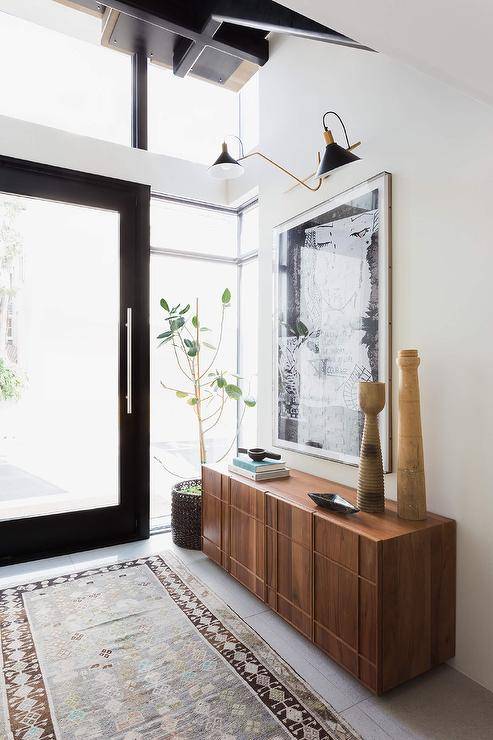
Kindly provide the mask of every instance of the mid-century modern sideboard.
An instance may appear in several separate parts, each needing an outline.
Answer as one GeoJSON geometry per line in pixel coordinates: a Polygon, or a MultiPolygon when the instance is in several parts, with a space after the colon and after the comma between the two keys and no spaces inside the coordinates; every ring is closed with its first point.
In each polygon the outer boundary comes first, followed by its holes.
{"type": "Polygon", "coordinates": [[[355,504],[355,490],[293,469],[290,478],[256,483],[228,473],[226,467],[203,466],[202,551],[370,689],[380,694],[452,657],[455,651],[456,528],[455,521],[433,514],[419,523],[397,518],[394,501],[387,501],[385,513],[345,515],[330,512],[315,505],[307,496],[308,491],[336,492],[355,504]]]}

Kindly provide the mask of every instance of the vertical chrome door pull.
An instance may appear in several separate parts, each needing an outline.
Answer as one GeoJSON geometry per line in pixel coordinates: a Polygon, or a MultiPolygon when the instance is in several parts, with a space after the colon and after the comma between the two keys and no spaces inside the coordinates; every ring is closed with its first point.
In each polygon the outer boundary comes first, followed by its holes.
{"type": "Polygon", "coordinates": [[[127,414],[132,414],[132,308],[128,307],[126,317],[127,317],[126,326],[127,348],[127,393],[126,397],[127,405],[127,414]]]}

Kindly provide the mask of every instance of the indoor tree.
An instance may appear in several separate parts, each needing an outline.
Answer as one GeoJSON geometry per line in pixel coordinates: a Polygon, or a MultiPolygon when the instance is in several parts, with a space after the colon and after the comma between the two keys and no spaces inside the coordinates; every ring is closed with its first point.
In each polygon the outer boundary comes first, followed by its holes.
{"type": "Polygon", "coordinates": [[[214,367],[222,345],[226,314],[231,304],[231,291],[226,288],[222,294],[220,302],[220,323],[217,341],[213,343],[210,329],[201,324],[198,298],[195,302],[194,311],[189,303],[183,306],[179,303],[171,306],[166,299],[162,298],[160,304],[164,312],[165,330],[158,335],[160,342],[159,346],[166,345],[172,353],[183,379],[183,387],[173,389],[161,380],[161,385],[189,405],[195,416],[201,465],[207,462],[206,435],[219,424],[228,401],[241,402],[243,406],[233,440],[220,459],[224,458],[232,448],[237,437],[246,408],[255,406],[256,402],[251,396],[245,395],[239,385],[240,377],[234,373],[214,367]]]}

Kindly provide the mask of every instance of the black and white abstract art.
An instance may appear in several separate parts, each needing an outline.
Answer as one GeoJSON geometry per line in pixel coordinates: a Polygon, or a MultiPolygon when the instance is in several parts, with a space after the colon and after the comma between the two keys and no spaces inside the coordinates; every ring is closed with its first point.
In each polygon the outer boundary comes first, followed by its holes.
{"type": "Polygon", "coordinates": [[[358,464],[364,417],[358,407],[358,381],[382,381],[387,383],[387,404],[380,417],[380,431],[385,470],[390,472],[390,394],[389,371],[390,333],[390,174],[383,173],[282,224],[275,229],[275,300],[274,323],[275,350],[274,385],[274,444],[284,448],[350,464],[358,464]]]}

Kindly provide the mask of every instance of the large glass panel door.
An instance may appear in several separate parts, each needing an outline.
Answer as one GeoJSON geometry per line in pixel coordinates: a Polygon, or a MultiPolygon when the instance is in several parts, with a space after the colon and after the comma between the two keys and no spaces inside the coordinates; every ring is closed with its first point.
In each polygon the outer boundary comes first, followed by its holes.
{"type": "Polygon", "coordinates": [[[148,372],[143,349],[147,323],[148,237],[145,230],[147,189],[90,176],[7,162],[0,170],[0,557],[5,562],[62,550],[71,550],[142,537],[148,534],[148,462],[142,454],[148,429],[148,372]]]}

